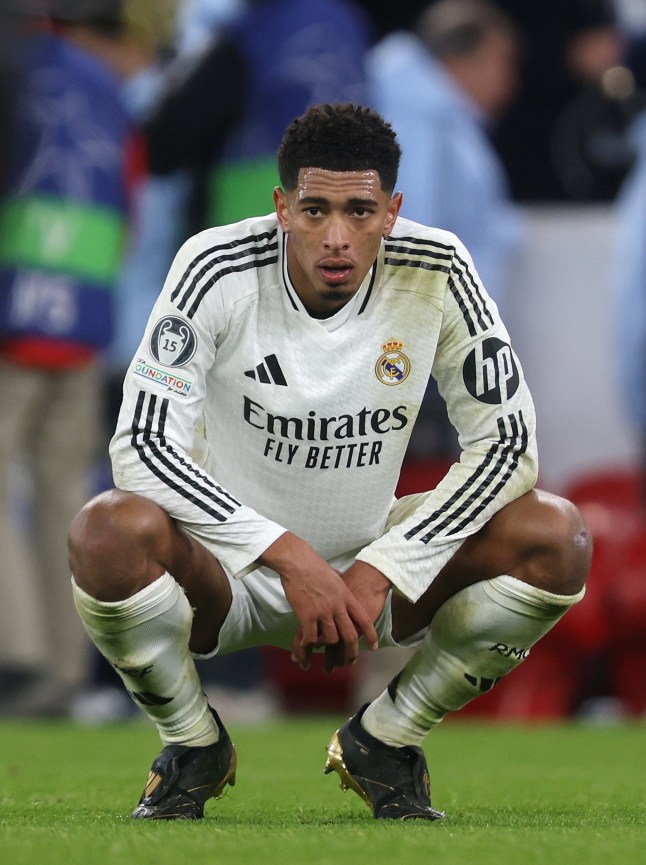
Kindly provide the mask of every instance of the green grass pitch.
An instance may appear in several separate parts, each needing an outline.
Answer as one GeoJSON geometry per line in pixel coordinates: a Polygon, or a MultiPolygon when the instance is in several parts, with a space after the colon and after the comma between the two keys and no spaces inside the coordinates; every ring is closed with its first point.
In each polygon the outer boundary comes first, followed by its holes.
{"type": "Polygon", "coordinates": [[[156,732],[144,722],[102,727],[80,727],[65,723],[0,722],[0,861],[9,865],[202,865],[346,865],[415,865],[425,863],[436,865],[643,865],[646,861],[646,726],[638,724],[605,728],[572,725],[514,726],[448,721],[430,735],[426,745],[435,805],[448,813],[442,823],[389,823],[373,820],[366,806],[353,792],[341,793],[336,775],[323,776],[326,742],[343,718],[326,716],[284,719],[256,728],[230,725],[238,753],[238,781],[221,800],[208,802],[203,822],[142,823],[128,819],[159,746],[156,732]]]}

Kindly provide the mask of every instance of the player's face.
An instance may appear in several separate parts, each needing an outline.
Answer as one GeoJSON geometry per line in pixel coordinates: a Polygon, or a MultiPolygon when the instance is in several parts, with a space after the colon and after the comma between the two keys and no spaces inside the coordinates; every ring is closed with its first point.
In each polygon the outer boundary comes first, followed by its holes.
{"type": "Polygon", "coordinates": [[[390,234],[401,206],[401,193],[391,196],[381,188],[379,174],[375,171],[333,171],[317,168],[300,170],[296,190],[285,193],[279,187],[273,192],[279,223],[288,236],[287,262],[290,278],[301,300],[312,314],[324,316],[333,314],[355,295],[378,254],[382,238],[390,234]]]}

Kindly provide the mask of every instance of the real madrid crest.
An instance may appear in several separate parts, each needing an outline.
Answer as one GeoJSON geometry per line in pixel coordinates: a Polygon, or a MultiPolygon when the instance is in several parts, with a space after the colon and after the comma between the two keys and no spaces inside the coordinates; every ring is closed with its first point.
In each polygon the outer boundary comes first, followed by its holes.
{"type": "Polygon", "coordinates": [[[400,341],[392,338],[382,345],[383,353],[376,362],[375,373],[378,379],[383,383],[390,386],[399,384],[405,380],[410,372],[411,366],[410,360],[403,352],[404,344],[400,341]]]}

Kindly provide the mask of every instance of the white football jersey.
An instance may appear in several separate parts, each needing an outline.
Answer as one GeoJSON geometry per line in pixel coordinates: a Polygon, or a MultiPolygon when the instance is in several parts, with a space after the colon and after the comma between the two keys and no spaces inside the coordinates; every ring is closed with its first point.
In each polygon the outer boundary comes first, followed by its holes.
{"type": "Polygon", "coordinates": [[[149,497],[211,547],[230,576],[240,577],[254,568],[257,557],[287,529],[304,538],[328,561],[347,561],[353,555],[379,568],[405,596],[416,601],[465,538],[477,531],[497,510],[529,489],[536,481],[535,414],[522,372],[496,308],[480,282],[468,252],[453,234],[399,219],[355,297],[334,316],[320,321],[307,314],[290,280],[286,262],[287,238],[272,215],[204,231],[187,241],[177,255],[125,380],[123,405],[111,447],[115,485],[149,497]],[[461,457],[436,489],[414,499],[397,524],[386,526],[410,434],[431,374],[436,378],[462,449],[461,457]]]}

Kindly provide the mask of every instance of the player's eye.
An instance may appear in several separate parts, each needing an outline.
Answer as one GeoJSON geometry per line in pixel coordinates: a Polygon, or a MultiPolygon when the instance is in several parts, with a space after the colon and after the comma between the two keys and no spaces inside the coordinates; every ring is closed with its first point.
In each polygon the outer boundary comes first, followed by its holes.
{"type": "Polygon", "coordinates": [[[365,219],[371,215],[372,211],[366,208],[362,207],[358,207],[353,210],[353,213],[356,217],[365,219]]]}
{"type": "Polygon", "coordinates": [[[304,207],[303,212],[311,216],[317,216],[322,213],[321,208],[317,206],[304,207]]]}

